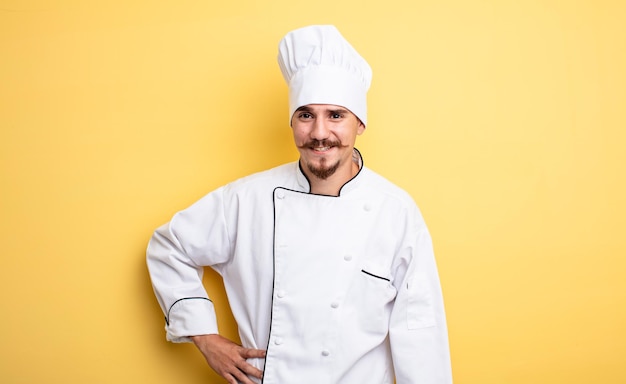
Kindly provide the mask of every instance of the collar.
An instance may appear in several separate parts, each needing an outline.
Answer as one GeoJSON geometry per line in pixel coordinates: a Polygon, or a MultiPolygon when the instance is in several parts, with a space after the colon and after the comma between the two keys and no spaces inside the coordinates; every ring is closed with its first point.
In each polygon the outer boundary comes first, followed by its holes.
{"type": "MultiPolygon", "coordinates": [[[[343,195],[354,189],[358,183],[357,182],[362,171],[364,166],[362,155],[359,150],[353,147],[353,153],[352,157],[354,162],[359,166],[359,170],[355,176],[349,180],[340,188],[339,192],[339,196],[343,195]]],[[[297,182],[302,191],[305,192],[310,193],[310,184],[308,179],[301,168],[300,162],[298,160],[296,163],[297,172],[296,173],[297,182]]]]}

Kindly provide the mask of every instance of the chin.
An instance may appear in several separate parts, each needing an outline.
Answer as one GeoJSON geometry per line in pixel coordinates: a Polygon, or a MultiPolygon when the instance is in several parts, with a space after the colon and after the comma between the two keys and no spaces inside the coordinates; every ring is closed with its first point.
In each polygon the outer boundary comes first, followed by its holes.
{"type": "Polygon", "coordinates": [[[334,174],[337,170],[340,164],[341,163],[337,162],[331,166],[328,166],[324,164],[319,166],[314,165],[310,163],[306,165],[311,174],[320,179],[325,180],[334,174]]]}

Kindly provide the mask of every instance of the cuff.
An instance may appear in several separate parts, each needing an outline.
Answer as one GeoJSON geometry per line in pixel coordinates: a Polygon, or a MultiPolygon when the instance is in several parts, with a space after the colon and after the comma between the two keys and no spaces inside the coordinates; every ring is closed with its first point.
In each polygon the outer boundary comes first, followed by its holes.
{"type": "Polygon", "coordinates": [[[194,297],[177,300],[168,311],[166,319],[166,336],[167,340],[175,343],[191,342],[190,336],[209,334],[218,334],[217,322],[213,303],[208,298],[194,297]]]}

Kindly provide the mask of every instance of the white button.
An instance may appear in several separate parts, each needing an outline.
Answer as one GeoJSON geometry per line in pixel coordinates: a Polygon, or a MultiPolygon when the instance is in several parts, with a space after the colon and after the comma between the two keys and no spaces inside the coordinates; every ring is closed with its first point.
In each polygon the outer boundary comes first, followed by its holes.
{"type": "Polygon", "coordinates": [[[351,261],[352,259],[352,255],[346,254],[348,255],[344,255],[344,260],[347,261],[351,261]]]}
{"type": "Polygon", "coordinates": [[[277,297],[279,298],[283,298],[285,295],[285,291],[281,290],[277,292],[277,297]]]}
{"type": "Polygon", "coordinates": [[[339,307],[339,303],[337,302],[332,302],[331,305],[332,308],[337,308],[339,307]]]}
{"type": "Polygon", "coordinates": [[[372,209],[370,204],[365,204],[363,207],[364,210],[366,211],[370,211],[372,209]]]}
{"type": "Polygon", "coordinates": [[[283,339],[281,338],[277,338],[274,340],[274,344],[277,345],[281,345],[283,343],[283,339]]]}
{"type": "Polygon", "coordinates": [[[280,190],[279,189],[276,193],[276,197],[279,199],[283,199],[285,196],[284,191],[280,190]]]}
{"type": "Polygon", "coordinates": [[[331,353],[327,350],[324,350],[320,353],[324,356],[329,356],[330,354],[331,353]]]}

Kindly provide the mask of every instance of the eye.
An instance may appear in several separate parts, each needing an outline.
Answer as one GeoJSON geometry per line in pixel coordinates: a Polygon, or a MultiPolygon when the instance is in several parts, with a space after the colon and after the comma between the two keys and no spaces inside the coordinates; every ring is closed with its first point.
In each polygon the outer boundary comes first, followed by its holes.
{"type": "Polygon", "coordinates": [[[301,112],[298,116],[299,118],[304,119],[308,119],[312,118],[312,115],[308,112],[301,112]]]}
{"type": "Polygon", "coordinates": [[[332,119],[339,119],[343,117],[344,116],[340,113],[332,113],[331,116],[332,119]]]}

